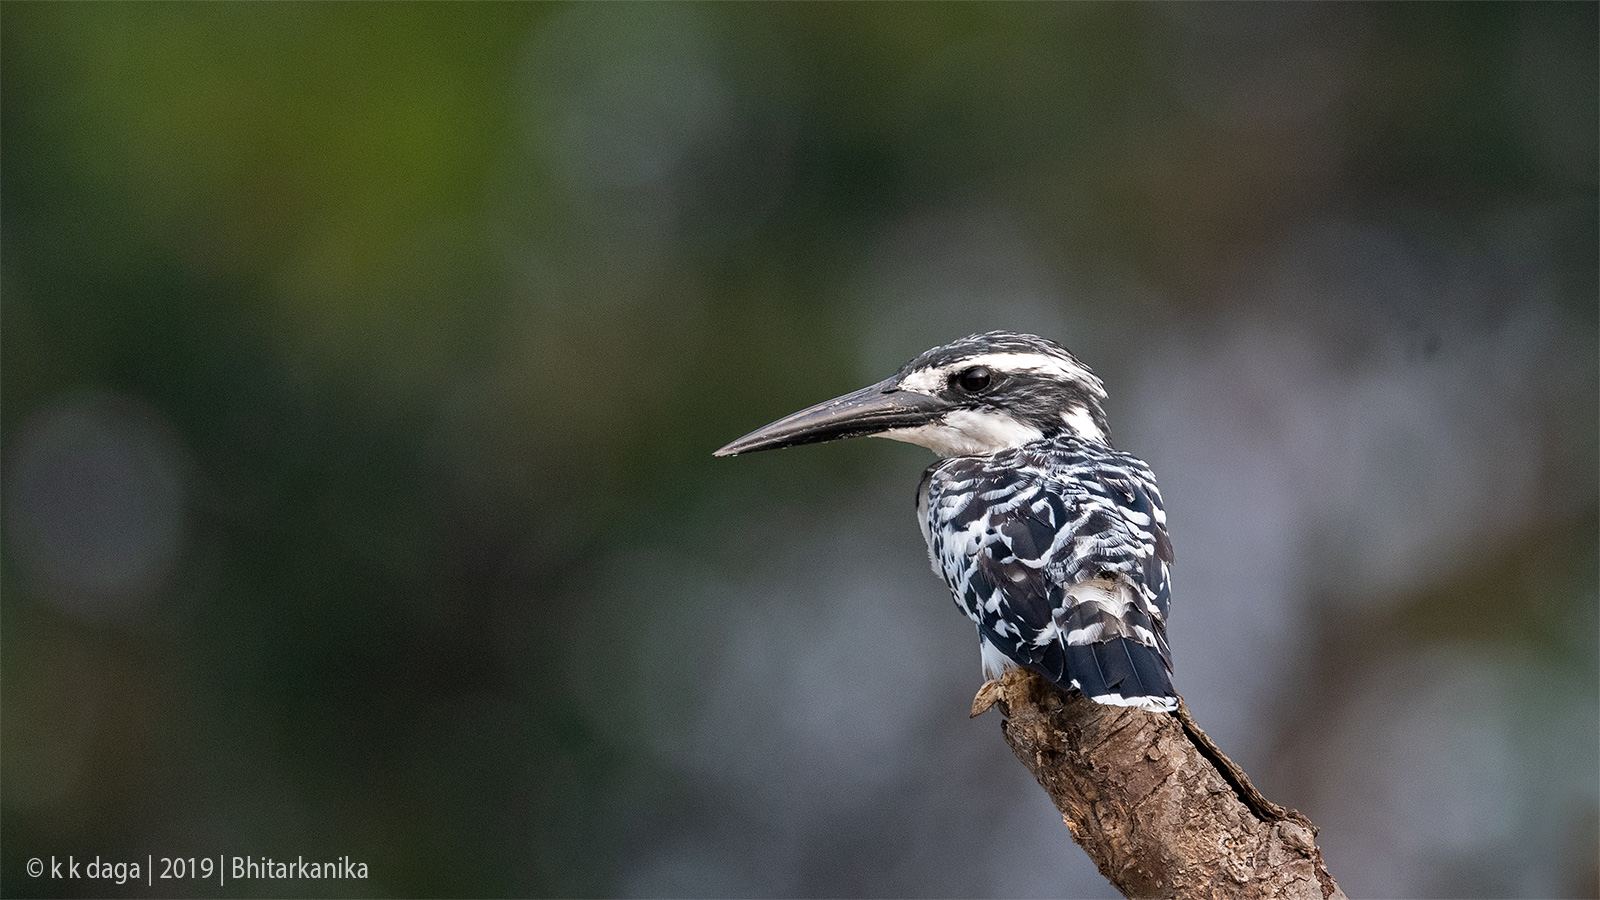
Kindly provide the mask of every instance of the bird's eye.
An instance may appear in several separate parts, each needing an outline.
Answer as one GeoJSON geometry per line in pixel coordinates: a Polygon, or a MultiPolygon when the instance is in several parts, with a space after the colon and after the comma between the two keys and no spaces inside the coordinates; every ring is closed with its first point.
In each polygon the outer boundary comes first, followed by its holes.
{"type": "Polygon", "coordinates": [[[975,366],[964,370],[952,378],[953,385],[965,392],[975,394],[981,392],[990,386],[992,379],[992,373],[987,367],[975,366]]]}

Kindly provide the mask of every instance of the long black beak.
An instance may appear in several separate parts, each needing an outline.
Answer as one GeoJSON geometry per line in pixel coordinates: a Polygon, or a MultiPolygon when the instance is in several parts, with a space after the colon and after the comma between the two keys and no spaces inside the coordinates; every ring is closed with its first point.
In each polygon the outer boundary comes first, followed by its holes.
{"type": "Polygon", "coordinates": [[[879,383],[794,413],[742,437],[715,451],[714,456],[725,457],[761,450],[781,448],[875,434],[893,429],[917,427],[935,421],[943,410],[943,405],[936,398],[919,393],[897,390],[895,377],[879,383]]]}

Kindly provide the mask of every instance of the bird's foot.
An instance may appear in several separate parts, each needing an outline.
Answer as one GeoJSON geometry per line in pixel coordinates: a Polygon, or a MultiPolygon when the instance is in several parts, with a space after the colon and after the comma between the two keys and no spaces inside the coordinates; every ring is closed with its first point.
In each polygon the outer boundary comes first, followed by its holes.
{"type": "Polygon", "coordinates": [[[982,714],[999,701],[1001,697],[1001,683],[997,680],[989,680],[984,683],[977,692],[973,700],[970,717],[974,718],[982,714]]]}

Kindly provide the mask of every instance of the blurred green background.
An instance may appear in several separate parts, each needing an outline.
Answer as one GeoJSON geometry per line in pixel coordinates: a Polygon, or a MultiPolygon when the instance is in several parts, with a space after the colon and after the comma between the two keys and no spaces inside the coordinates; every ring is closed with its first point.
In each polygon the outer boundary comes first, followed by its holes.
{"type": "Polygon", "coordinates": [[[1597,25],[1595,4],[6,4],[0,8],[0,255],[4,550],[0,565],[0,891],[7,896],[1113,896],[1001,739],[995,719],[965,717],[980,676],[974,636],[927,565],[910,502],[925,451],[876,441],[713,461],[715,447],[787,412],[880,378],[925,347],[990,327],[1038,332],[1066,344],[1108,381],[1113,437],[1159,473],[1178,551],[1171,629],[1179,686],[1201,721],[1272,797],[1313,817],[1331,870],[1351,896],[1596,896],[1597,788],[1597,25]],[[28,877],[26,859],[70,854],[111,859],[224,854],[365,861],[369,881],[124,885],[28,877]]]}

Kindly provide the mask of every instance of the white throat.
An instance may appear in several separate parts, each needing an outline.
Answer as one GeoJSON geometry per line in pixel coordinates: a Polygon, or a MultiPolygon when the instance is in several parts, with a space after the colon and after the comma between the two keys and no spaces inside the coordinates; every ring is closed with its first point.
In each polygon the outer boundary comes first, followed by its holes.
{"type": "Polygon", "coordinates": [[[944,415],[939,421],[922,426],[884,431],[874,436],[925,446],[942,457],[988,455],[1015,448],[1042,438],[1044,432],[1005,413],[991,410],[956,410],[944,415]]]}

